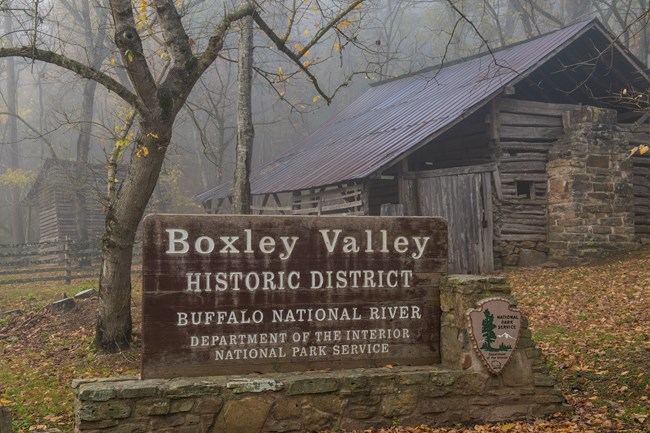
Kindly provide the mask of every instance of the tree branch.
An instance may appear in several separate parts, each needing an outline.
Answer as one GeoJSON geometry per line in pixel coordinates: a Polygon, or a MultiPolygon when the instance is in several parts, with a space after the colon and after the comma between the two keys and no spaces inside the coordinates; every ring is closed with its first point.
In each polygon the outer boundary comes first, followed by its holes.
{"type": "Polygon", "coordinates": [[[84,78],[95,81],[103,86],[117,95],[130,105],[139,109],[138,97],[121,84],[106,74],[77,61],[51,51],[39,49],[29,46],[24,47],[0,48],[0,58],[7,57],[20,57],[38,60],[47,63],[54,64],[70,71],[84,78]]]}
{"type": "MultiPolygon", "coordinates": [[[[294,53],[285,43],[281,37],[277,35],[256,11],[253,15],[254,20],[260,28],[282,53],[283,53],[299,67],[305,74],[309,78],[318,94],[326,101],[328,105],[331,103],[331,98],[320,86],[317,79],[300,60],[305,51],[304,49],[298,54],[294,53]]],[[[309,46],[314,45],[310,43],[309,46]]],[[[356,0],[360,2],[361,0],[356,0]]]]}
{"type": "Polygon", "coordinates": [[[298,54],[300,58],[315,45],[331,28],[335,26],[346,16],[365,0],[354,0],[348,7],[342,10],[326,24],[320,28],[318,32],[314,36],[302,49],[298,54]]]}
{"type": "Polygon", "coordinates": [[[207,48],[199,58],[195,71],[197,79],[215,61],[223,45],[226,34],[232,23],[240,19],[245,16],[253,14],[255,9],[255,5],[251,3],[247,3],[246,5],[236,10],[229,14],[226,14],[216,28],[214,34],[209,40],[207,48]]]}
{"type": "Polygon", "coordinates": [[[55,160],[59,160],[53,147],[52,143],[39,131],[19,115],[11,112],[6,112],[2,111],[4,112],[0,112],[0,115],[12,116],[13,117],[20,121],[28,128],[33,132],[37,134],[38,138],[42,139],[47,145],[53,159],[55,160]]]}
{"type": "Polygon", "coordinates": [[[181,19],[172,0],[155,0],[154,5],[159,18],[165,41],[169,49],[169,53],[175,63],[184,64],[193,58],[191,49],[190,40],[182,25],[181,19]]]}
{"type": "Polygon", "coordinates": [[[131,0],[110,0],[110,8],[112,12],[115,28],[115,42],[121,54],[123,64],[138,97],[142,101],[141,112],[159,106],[157,97],[158,91],[154,77],[152,75],[144,53],[142,42],[136,27],[131,0]]]}

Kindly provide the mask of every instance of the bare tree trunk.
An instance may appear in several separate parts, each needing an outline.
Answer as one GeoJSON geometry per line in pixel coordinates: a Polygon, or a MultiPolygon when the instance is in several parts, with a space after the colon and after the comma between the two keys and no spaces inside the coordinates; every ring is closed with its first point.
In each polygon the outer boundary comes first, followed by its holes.
{"type": "Polygon", "coordinates": [[[114,202],[109,208],[106,218],[106,225],[102,249],[102,262],[99,289],[99,312],[95,337],[96,347],[105,352],[113,352],[127,349],[130,344],[132,333],[131,306],[131,276],[132,254],[138,225],[142,218],[149,198],[153,192],[164,160],[167,147],[171,139],[173,117],[169,119],[141,121],[140,131],[155,131],[158,138],[139,132],[136,141],[136,146],[149,148],[148,156],[140,158],[133,158],[127,174],[114,202]]]}
{"type": "Polygon", "coordinates": [[[94,108],[94,99],[97,83],[93,81],[89,80],[85,83],[82,104],[82,114],[79,134],[77,142],[76,151],[75,186],[75,217],[78,240],[82,242],[82,246],[89,238],[86,199],[86,186],[84,181],[90,148],[90,139],[92,131],[92,123],[94,108]]]}
{"type": "MultiPolygon", "coordinates": [[[[8,117],[7,124],[9,147],[9,166],[14,170],[20,168],[20,147],[18,141],[17,119],[15,116],[17,113],[17,78],[15,68],[15,62],[13,57],[10,57],[5,60],[5,65],[7,73],[6,93],[5,96],[8,112],[14,115],[8,117]]],[[[11,212],[12,228],[12,239],[14,243],[25,243],[25,234],[23,220],[23,214],[21,204],[21,194],[20,187],[14,186],[11,190],[11,198],[12,208],[11,212]]],[[[8,12],[4,18],[5,36],[11,45],[13,45],[13,25],[11,16],[8,12]]],[[[6,6],[11,9],[11,3],[6,6]]]]}
{"type": "Polygon", "coordinates": [[[254,138],[254,128],[252,120],[252,75],[253,53],[253,20],[251,16],[243,17],[240,23],[239,60],[238,84],[237,131],[236,161],[233,188],[233,212],[237,214],[250,214],[251,193],[250,188],[250,176],[252,147],[254,138]]]}
{"type": "MultiPolygon", "coordinates": [[[[82,249],[87,249],[86,243],[89,238],[87,211],[87,187],[84,181],[87,171],[88,160],[92,130],[92,123],[94,112],[94,105],[97,82],[92,80],[87,80],[84,86],[82,105],[82,115],[80,121],[80,128],[76,148],[75,187],[75,201],[74,199],[76,225],[78,240],[82,242],[82,249]]],[[[99,20],[97,35],[93,34],[89,4],[84,1],[81,5],[81,13],[83,18],[84,36],[87,48],[90,52],[92,57],[91,61],[93,68],[99,69],[107,52],[104,47],[106,36],[106,26],[108,11],[102,8],[98,8],[99,20]]],[[[89,260],[81,258],[80,265],[89,265],[89,260]]]]}

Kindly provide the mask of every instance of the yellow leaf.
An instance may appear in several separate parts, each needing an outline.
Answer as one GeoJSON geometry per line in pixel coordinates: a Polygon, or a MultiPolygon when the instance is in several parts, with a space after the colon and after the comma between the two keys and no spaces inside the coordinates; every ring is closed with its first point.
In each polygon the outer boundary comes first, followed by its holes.
{"type": "Polygon", "coordinates": [[[647,145],[643,145],[643,144],[639,146],[639,154],[642,155],[646,153],[650,150],[650,147],[647,145]]]}
{"type": "Polygon", "coordinates": [[[136,155],[138,158],[142,158],[147,156],[149,152],[147,147],[146,146],[142,146],[136,153],[136,155]]]}
{"type": "Polygon", "coordinates": [[[304,68],[305,67],[308,67],[310,64],[309,60],[305,60],[303,63],[304,68]]]}
{"type": "Polygon", "coordinates": [[[510,424],[505,424],[501,426],[501,431],[506,432],[507,432],[515,428],[516,425],[513,423],[508,423],[510,424]]]}
{"type": "Polygon", "coordinates": [[[341,47],[339,42],[337,42],[334,44],[334,48],[336,52],[340,52],[341,51],[341,47]]]}
{"type": "Polygon", "coordinates": [[[347,20],[342,20],[344,21],[339,22],[337,26],[340,29],[347,28],[351,26],[351,22],[347,20]]]}
{"type": "Polygon", "coordinates": [[[305,29],[303,33],[305,36],[309,36],[311,35],[311,31],[309,29],[305,29]]]}
{"type": "Polygon", "coordinates": [[[636,146],[631,149],[633,150],[630,150],[630,156],[631,156],[638,152],[639,150],[639,146],[636,146]]]}
{"type": "Polygon", "coordinates": [[[176,4],[177,9],[178,8],[182,8],[183,4],[183,0],[178,0],[176,4]]]}
{"type": "Polygon", "coordinates": [[[300,43],[295,43],[294,45],[294,49],[299,52],[300,51],[304,48],[303,47],[300,43]]]}
{"type": "Polygon", "coordinates": [[[144,13],[146,11],[147,7],[147,1],[145,0],[141,0],[140,3],[139,7],[139,11],[140,13],[144,13]]]}
{"type": "Polygon", "coordinates": [[[360,3],[354,7],[356,8],[354,9],[361,9],[363,4],[361,3],[360,3]]]}
{"type": "Polygon", "coordinates": [[[159,139],[159,137],[156,133],[152,132],[149,132],[147,135],[147,137],[151,137],[155,139],[159,139]]]}
{"type": "Polygon", "coordinates": [[[307,50],[304,54],[305,56],[309,56],[310,54],[310,50],[307,50]]]}
{"type": "Polygon", "coordinates": [[[0,398],[0,405],[8,405],[12,402],[11,401],[3,398],[0,398]]]}
{"type": "Polygon", "coordinates": [[[115,65],[116,61],[115,57],[113,55],[111,58],[111,61],[110,61],[112,65],[115,65]]]}
{"type": "Polygon", "coordinates": [[[312,103],[317,103],[321,98],[321,96],[319,95],[315,95],[317,96],[314,96],[312,100],[314,102],[312,103]]]}

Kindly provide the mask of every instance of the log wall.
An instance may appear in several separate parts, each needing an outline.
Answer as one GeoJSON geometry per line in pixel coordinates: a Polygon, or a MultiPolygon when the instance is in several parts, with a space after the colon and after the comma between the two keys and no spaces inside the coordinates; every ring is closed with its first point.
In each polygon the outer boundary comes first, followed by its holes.
{"type": "Polygon", "coordinates": [[[642,157],[633,157],[634,194],[635,204],[635,231],[640,241],[646,245],[650,245],[650,156],[644,156],[642,157]]]}
{"type": "MultiPolygon", "coordinates": [[[[633,165],[633,180],[635,211],[635,231],[640,242],[645,245],[650,245],[650,152],[643,155],[637,154],[631,157],[633,165]]],[[[640,129],[637,125],[620,125],[623,130],[627,132],[630,147],[638,146],[640,144],[650,145],[650,133],[637,131],[640,129]]],[[[648,125],[643,125],[643,128],[647,131],[648,125]]]]}
{"type": "Polygon", "coordinates": [[[544,261],[548,252],[547,243],[548,216],[547,211],[547,177],[546,167],[550,146],[563,134],[562,113],[578,108],[572,105],[552,104],[504,98],[495,101],[486,117],[498,162],[501,196],[495,193],[495,231],[494,250],[496,267],[538,264],[544,261]]]}
{"type": "MultiPolygon", "coordinates": [[[[53,166],[46,175],[48,179],[41,184],[37,200],[39,220],[40,242],[68,239],[77,239],[77,233],[74,203],[74,180],[71,178],[72,174],[61,168],[53,166]]],[[[86,213],[89,237],[98,237],[102,232],[104,228],[105,215],[99,202],[96,189],[90,185],[94,183],[90,181],[84,188],[86,199],[86,213]]]]}

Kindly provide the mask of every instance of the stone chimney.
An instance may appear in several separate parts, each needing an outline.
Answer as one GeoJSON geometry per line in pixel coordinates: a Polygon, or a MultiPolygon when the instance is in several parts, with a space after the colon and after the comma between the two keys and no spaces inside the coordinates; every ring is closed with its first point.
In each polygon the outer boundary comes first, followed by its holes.
{"type": "Polygon", "coordinates": [[[547,166],[548,180],[549,255],[551,259],[560,263],[578,263],[605,256],[609,253],[635,249],[638,245],[635,241],[634,214],[634,200],[632,178],[632,163],[628,156],[628,142],[623,133],[618,130],[616,111],[585,106],[578,110],[566,113],[563,117],[565,135],[553,145],[549,152],[549,161],[547,166]]]}

